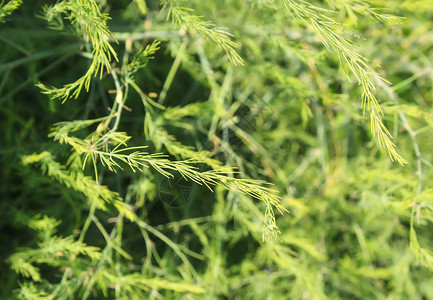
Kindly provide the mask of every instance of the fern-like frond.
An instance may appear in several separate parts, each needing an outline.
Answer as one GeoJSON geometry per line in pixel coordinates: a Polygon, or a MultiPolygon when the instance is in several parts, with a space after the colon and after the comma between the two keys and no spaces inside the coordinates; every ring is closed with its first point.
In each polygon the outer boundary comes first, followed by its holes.
{"type": "Polygon", "coordinates": [[[87,91],[89,90],[91,79],[99,74],[100,79],[104,73],[111,70],[111,62],[113,58],[117,61],[117,55],[110,43],[112,35],[107,26],[108,15],[101,13],[95,0],[70,0],[63,1],[51,6],[45,6],[44,15],[49,24],[53,22],[62,14],[66,14],[71,23],[77,32],[83,36],[85,42],[89,42],[92,47],[91,57],[92,61],[86,73],[76,81],[65,85],[61,88],[49,87],[41,83],[37,84],[44,94],[48,95],[53,99],[59,99],[64,102],[70,98],[77,98],[83,88],[87,91]]]}
{"type": "Polygon", "coordinates": [[[67,122],[57,123],[50,134],[52,136],[61,143],[65,143],[71,145],[79,156],[84,155],[83,168],[88,158],[92,160],[94,170],[97,178],[97,162],[99,162],[113,172],[128,166],[133,172],[142,172],[143,168],[147,168],[151,167],[159,173],[168,178],[174,178],[173,172],[178,173],[187,181],[190,180],[200,185],[204,185],[212,190],[211,186],[220,185],[227,189],[236,191],[262,201],[266,204],[267,209],[266,218],[266,226],[265,230],[272,232],[278,230],[273,213],[273,206],[281,213],[287,211],[280,203],[280,198],[275,190],[269,187],[266,182],[259,180],[243,179],[231,177],[230,174],[237,173],[231,168],[223,167],[217,168],[207,171],[201,171],[196,167],[197,163],[197,159],[174,161],[167,159],[167,156],[159,153],[152,154],[142,151],[146,147],[142,146],[132,147],[128,147],[126,142],[131,138],[124,133],[120,133],[110,131],[105,134],[95,133],[92,134],[84,140],[69,135],[69,133],[94,123],[100,119],[95,120],[67,122]],[[115,145],[114,148],[109,145],[115,145]]]}
{"type": "Polygon", "coordinates": [[[46,264],[55,267],[70,264],[79,255],[85,256],[92,260],[100,260],[101,254],[98,247],[89,246],[82,242],[75,240],[75,236],[69,236],[64,238],[55,234],[55,229],[60,222],[52,218],[36,216],[30,223],[30,227],[37,231],[40,241],[37,249],[25,248],[11,255],[8,259],[12,269],[26,277],[30,278],[34,281],[41,281],[40,269],[34,265],[46,264]],[[38,224],[37,227],[33,225],[38,224]]]}
{"type": "Polygon", "coordinates": [[[341,64],[356,77],[358,83],[361,87],[361,95],[364,111],[367,110],[370,116],[371,127],[372,133],[382,148],[386,149],[392,161],[396,161],[403,165],[407,162],[397,151],[391,135],[384,124],[382,119],[383,113],[378,101],[374,94],[375,88],[374,81],[385,81],[380,75],[369,67],[367,59],[357,52],[353,50],[353,45],[351,41],[344,37],[340,31],[342,26],[337,22],[325,14],[326,12],[331,13],[331,11],[315,6],[305,1],[285,0],[280,0],[292,16],[305,21],[312,25],[318,34],[326,48],[337,51],[341,64]]]}
{"type": "Polygon", "coordinates": [[[4,4],[4,0],[0,3],[0,23],[2,23],[6,21],[4,19],[8,16],[12,14],[12,12],[16,10],[22,4],[22,0],[12,0],[4,4]]]}
{"type": "Polygon", "coordinates": [[[235,42],[232,41],[232,35],[223,28],[216,27],[212,22],[203,20],[202,17],[194,15],[192,9],[183,6],[181,0],[162,0],[163,8],[164,9],[168,10],[167,18],[171,18],[176,25],[185,27],[186,29],[195,31],[200,35],[210,41],[212,41],[222,48],[226,53],[231,62],[236,65],[243,65],[243,60],[235,50],[236,46],[235,42]]]}
{"type": "Polygon", "coordinates": [[[104,209],[106,203],[113,203],[121,200],[118,194],[109,190],[107,187],[97,184],[97,182],[88,176],[86,176],[80,171],[69,170],[61,164],[55,161],[51,153],[46,151],[42,152],[42,153],[25,156],[22,159],[24,165],[39,164],[42,170],[47,176],[52,178],[68,187],[85,195],[89,201],[89,202],[94,204],[99,208],[104,209]]]}

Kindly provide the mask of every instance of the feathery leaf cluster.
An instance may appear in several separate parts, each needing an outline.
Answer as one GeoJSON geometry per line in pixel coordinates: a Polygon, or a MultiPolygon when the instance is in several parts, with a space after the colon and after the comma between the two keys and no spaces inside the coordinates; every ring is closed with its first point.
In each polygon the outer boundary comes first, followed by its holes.
{"type": "Polygon", "coordinates": [[[22,4],[22,0],[13,0],[9,1],[6,3],[4,3],[4,0],[2,0],[1,4],[0,5],[0,22],[5,22],[5,18],[10,15],[22,4]]]}
{"type": "Polygon", "coordinates": [[[50,6],[45,6],[43,15],[50,25],[59,20],[58,19],[61,15],[65,14],[67,19],[69,19],[74,28],[83,38],[85,42],[91,44],[91,57],[92,61],[88,69],[84,75],[72,83],[67,84],[62,88],[48,87],[41,83],[37,84],[43,93],[47,94],[53,99],[59,99],[64,102],[70,98],[77,98],[84,87],[87,92],[89,90],[91,79],[99,74],[101,79],[105,71],[110,71],[112,58],[117,59],[117,55],[110,43],[112,37],[106,23],[109,15],[101,13],[95,0],[72,0],[70,1],[62,1],[50,6]]]}

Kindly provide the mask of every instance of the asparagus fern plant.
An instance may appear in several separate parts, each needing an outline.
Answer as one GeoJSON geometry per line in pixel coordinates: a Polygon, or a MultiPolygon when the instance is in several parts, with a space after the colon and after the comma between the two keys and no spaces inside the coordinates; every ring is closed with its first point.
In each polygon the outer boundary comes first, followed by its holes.
{"type": "Polygon", "coordinates": [[[150,1],[61,0],[56,2],[11,0],[0,3],[1,76],[0,101],[2,108],[2,197],[3,263],[1,267],[3,295],[24,299],[156,299],[247,298],[256,299],[289,297],[294,299],[357,298],[422,298],[431,296],[432,245],[429,236],[432,196],[429,130],[432,126],[431,111],[431,58],[431,10],[426,1],[404,1],[387,10],[391,1],[354,1],[230,0],[209,2],[172,0],[150,1]],[[427,5],[418,19],[413,7],[427,5]]]}

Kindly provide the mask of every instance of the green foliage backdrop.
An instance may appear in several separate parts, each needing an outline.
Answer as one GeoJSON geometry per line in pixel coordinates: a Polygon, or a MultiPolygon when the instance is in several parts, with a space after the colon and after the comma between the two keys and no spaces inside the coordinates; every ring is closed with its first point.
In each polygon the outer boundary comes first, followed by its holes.
{"type": "Polygon", "coordinates": [[[25,299],[433,299],[433,183],[433,110],[433,7],[430,0],[375,1],[361,0],[225,0],[217,1],[181,0],[88,0],[36,1],[4,0],[0,4],[0,184],[1,233],[0,298],[25,299]]]}

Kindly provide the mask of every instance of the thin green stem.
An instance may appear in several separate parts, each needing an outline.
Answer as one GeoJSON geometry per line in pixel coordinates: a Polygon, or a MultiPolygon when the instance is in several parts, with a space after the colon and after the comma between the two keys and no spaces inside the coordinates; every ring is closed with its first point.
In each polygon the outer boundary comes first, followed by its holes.
{"type": "Polygon", "coordinates": [[[158,100],[159,104],[163,104],[166,98],[167,94],[168,91],[171,85],[179,67],[181,62],[182,57],[184,54],[185,49],[188,41],[184,41],[180,47],[178,51],[175,59],[172,65],[164,83],[162,91],[161,90],[158,100]]]}
{"type": "Polygon", "coordinates": [[[94,200],[91,204],[88,217],[87,217],[82,229],[78,240],[79,242],[83,242],[86,234],[91,223],[96,209],[96,203],[94,200]]]}
{"type": "Polygon", "coordinates": [[[112,70],[111,73],[112,76],[115,84],[116,90],[115,104],[113,107],[113,112],[116,104],[117,106],[117,111],[115,114],[115,122],[111,130],[112,132],[117,131],[118,127],[120,121],[125,99],[127,94],[125,89],[125,95],[122,91],[121,85],[116,73],[115,70],[112,70]]]}
{"type": "Polygon", "coordinates": [[[63,47],[56,49],[52,49],[36,53],[7,63],[0,65],[0,71],[5,71],[3,70],[15,68],[22,65],[28,64],[34,61],[41,60],[48,57],[65,53],[70,53],[71,50],[75,50],[79,44],[74,44],[63,47]]]}

